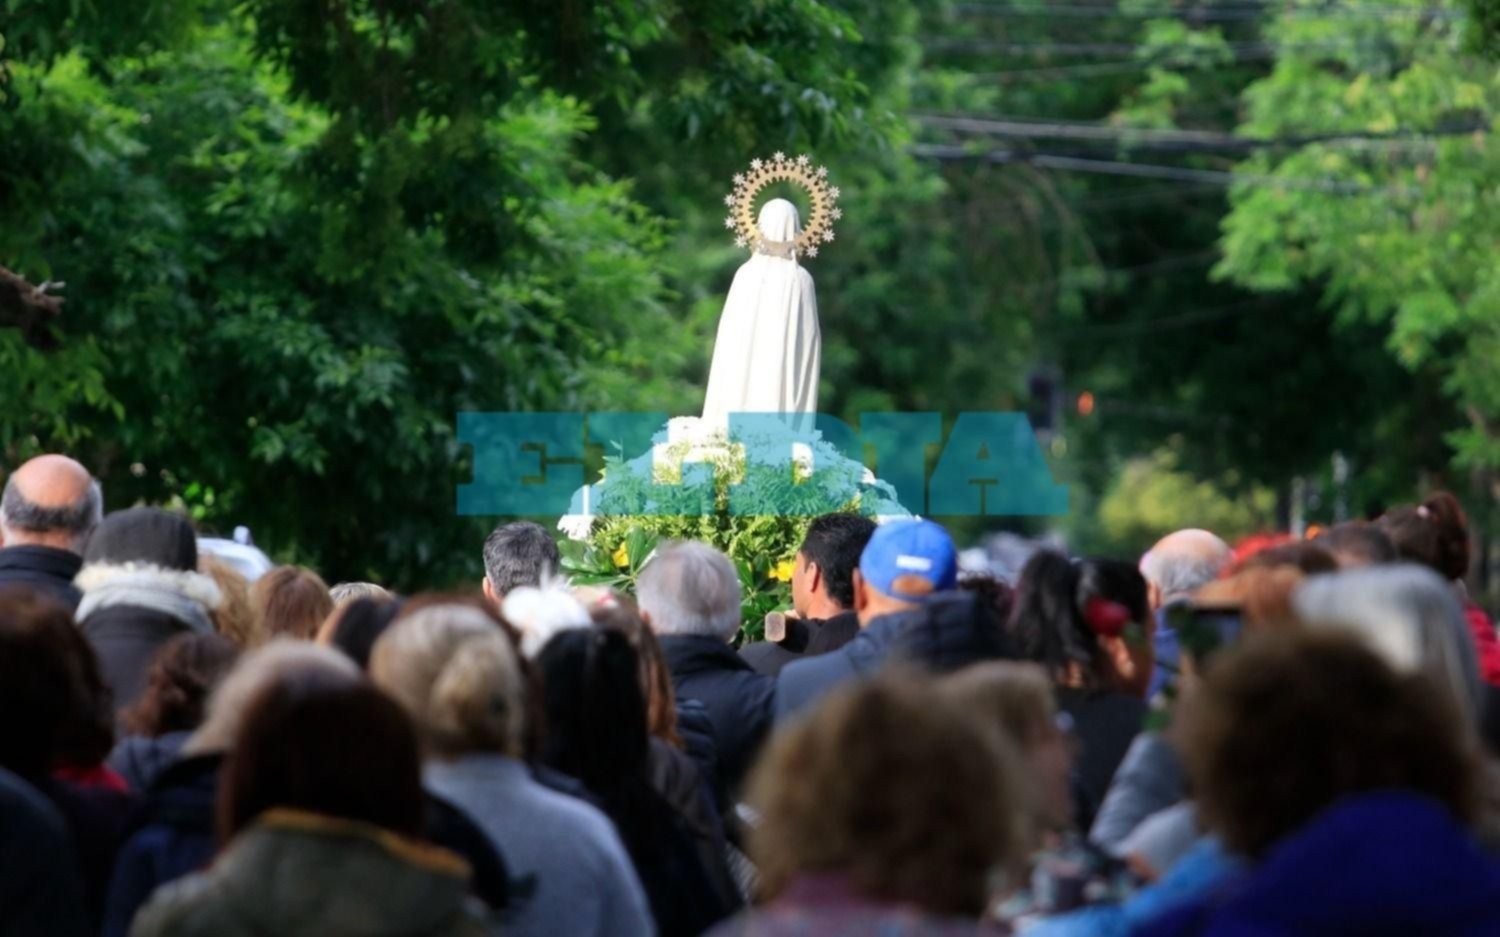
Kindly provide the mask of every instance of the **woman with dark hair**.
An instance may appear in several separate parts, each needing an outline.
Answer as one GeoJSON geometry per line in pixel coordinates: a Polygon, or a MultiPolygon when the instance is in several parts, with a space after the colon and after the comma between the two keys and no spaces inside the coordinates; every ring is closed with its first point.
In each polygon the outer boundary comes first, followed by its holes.
{"type": "Polygon", "coordinates": [[[348,655],[363,671],[368,669],[371,651],[379,638],[404,609],[401,602],[392,598],[357,597],[335,607],[320,627],[315,639],[320,643],[333,647],[348,655]]]}
{"type": "Polygon", "coordinates": [[[468,904],[468,868],[456,855],[420,842],[424,812],[418,741],[410,720],[396,703],[367,683],[304,685],[286,680],[266,688],[251,704],[224,768],[217,809],[222,851],[210,869],[162,888],[138,914],[131,934],[146,937],[314,933],[377,935],[479,935],[485,928],[468,904]]]}
{"type": "Polygon", "coordinates": [[[1483,678],[1490,685],[1500,687],[1500,645],[1493,622],[1487,613],[1469,598],[1463,582],[1468,572],[1471,557],[1467,517],[1456,497],[1444,490],[1431,495],[1419,505],[1397,508],[1382,516],[1378,523],[1390,538],[1402,559],[1424,565],[1436,571],[1452,584],[1464,606],[1464,613],[1473,639],[1483,678]]]}
{"type": "Polygon", "coordinates": [[[144,792],[160,771],[175,760],[185,740],[202,722],[210,693],[238,659],[239,647],[221,635],[189,633],[176,636],[161,647],[153,661],[142,698],[121,714],[120,725],[129,734],[118,742],[109,757],[109,765],[123,777],[133,791],[144,792]]]}
{"type": "Polygon", "coordinates": [[[1023,658],[1037,662],[1047,670],[1055,686],[1059,708],[1070,717],[1081,748],[1073,782],[1079,828],[1087,830],[1117,768],[1142,726],[1147,709],[1145,698],[1154,667],[1151,638],[1152,623],[1145,580],[1133,565],[1119,561],[1092,559],[1072,561],[1058,553],[1043,550],[1032,557],[1023,568],[1016,591],[1009,627],[1023,658]]]}
{"type": "Polygon", "coordinates": [[[547,643],[537,660],[542,672],[548,726],[541,759],[555,769],[577,778],[598,800],[619,831],[645,889],[661,935],[697,935],[734,910],[717,889],[698,854],[686,821],[651,785],[650,749],[645,696],[641,689],[639,658],[624,634],[609,630],[580,629],[560,632],[547,643]]]}
{"type": "Polygon", "coordinates": [[[0,767],[17,774],[51,801],[66,822],[80,869],[88,915],[96,927],[101,918],[108,877],[134,803],[119,775],[101,765],[113,741],[110,700],[92,650],[65,606],[21,586],[0,590],[0,714],[0,767]]]}
{"type": "Polygon", "coordinates": [[[654,787],[687,822],[699,847],[699,855],[725,902],[736,908],[744,902],[726,861],[726,835],[719,811],[720,794],[713,789],[714,746],[711,723],[704,708],[695,700],[684,700],[680,709],[675,699],[667,662],[655,634],[646,626],[632,600],[607,590],[589,597],[575,590],[575,596],[584,601],[597,628],[620,632],[628,639],[640,662],[640,681],[647,703],[650,755],[650,776],[654,787]]]}

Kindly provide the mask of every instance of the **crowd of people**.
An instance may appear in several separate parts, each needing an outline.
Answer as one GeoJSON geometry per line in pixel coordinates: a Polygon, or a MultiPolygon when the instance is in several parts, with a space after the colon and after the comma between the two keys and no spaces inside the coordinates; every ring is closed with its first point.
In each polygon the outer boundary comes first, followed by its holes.
{"type": "Polygon", "coordinates": [[[794,563],[791,603],[767,639],[740,646],[742,587],[732,559],[703,542],[663,544],[643,566],[633,595],[563,580],[554,536],[529,521],[502,524],[475,553],[480,590],[399,595],[371,582],[327,584],[314,570],[282,565],[253,580],[205,550],[186,517],[144,506],[104,514],[100,485],[73,459],[47,454],[9,473],[0,516],[0,934],[216,937],[243,935],[810,935],[1500,935],[1500,646],[1492,618],[1465,594],[1471,539],[1462,506],[1448,493],[1304,539],[1265,538],[1236,551],[1209,530],[1180,530],[1128,560],[1035,552],[1014,582],[960,572],[954,541],[939,523],[830,514],[812,520],[794,563]]]}

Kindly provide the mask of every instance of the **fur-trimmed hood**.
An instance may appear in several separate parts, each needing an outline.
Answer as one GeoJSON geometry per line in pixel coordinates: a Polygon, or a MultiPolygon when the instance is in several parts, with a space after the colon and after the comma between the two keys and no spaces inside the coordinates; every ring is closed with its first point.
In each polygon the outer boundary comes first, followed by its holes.
{"type": "Polygon", "coordinates": [[[195,571],[168,569],[155,564],[132,563],[92,563],[85,565],[73,581],[84,594],[75,618],[82,624],[95,610],[116,606],[135,606],[148,608],[177,618],[195,630],[209,632],[214,630],[208,613],[219,606],[222,596],[218,586],[210,576],[195,571]]]}

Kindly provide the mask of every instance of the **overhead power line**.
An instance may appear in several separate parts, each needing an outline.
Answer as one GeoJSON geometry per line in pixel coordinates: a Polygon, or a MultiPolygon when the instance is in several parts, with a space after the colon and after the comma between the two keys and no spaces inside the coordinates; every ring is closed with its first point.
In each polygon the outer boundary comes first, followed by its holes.
{"type": "MultiPolygon", "coordinates": [[[[1152,46],[1135,43],[1103,42],[1022,42],[983,38],[934,37],[920,38],[923,50],[943,52],[991,52],[1018,55],[1128,55],[1151,51],[1152,46]]],[[[1303,51],[1354,51],[1364,49],[1387,48],[1386,44],[1369,40],[1341,39],[1339,40],[1276,42],[1259,41],[1231,42],[1203,48],[1179,45],[1162,51],[1202,53],[1207,59],[1223,52],[1233,55],[1303,51]]]]}
{"type": "Polygon", "coordinates": [[[1022,118],[927,114],[913,115],[922,125],[934,129],[999,138],[1024,139],[1053,139],[1109,143],[1127,147],[1190,151],[1250,151],[1299,147],[1314,144],[1344,144],[1369,148],[1406,149],[1427,149],[1439,138],[1468,135],[1487,128],[1487,123],[1480,121],[1423,131],[1403,130],[1384,132],[1344,131],[1276,137],[1246,137],[1215,131],[1123,127],[1083,121],[1039,121],[1022,118]]]}
{"type": "Polygon", "coordinates": [[[1421,192],[1418,188],[1406,186],[1376,186],[1325,177],[1286,178],[1273,175],[1234,171],[1212,170],[1155,164],[1094,159],[1053,154],[1000,150],[977,152],[961,146],[926,144],[917,144],[910,149],[917,157],[948,161],[977,161],[995,164],[1025,163],[1040,168],[1100,174],[1214,183],[1227,186],[1243,184],[1302,191],[1314,191],[1334,194],[1415,196],[1421,192]]]}
{"type": "Polygon", "coordinates": [[[1384,5],[1329,4],[1315,7],[1260,4],[1191,5],[1159,10],[1128,10],[1099,5],[970,3],[956,4],[954,11],[963,15],[997,17],[1035,17],[1085,19],[1115,19],[1124,20],[1179,19],[1209,23],[1253,21],[1282,16],[1337,19],[1419,18],[1449,20],[1461,19],[1464,14],[1458,10],[1434,6],[1417,7],[1384,5]]]}

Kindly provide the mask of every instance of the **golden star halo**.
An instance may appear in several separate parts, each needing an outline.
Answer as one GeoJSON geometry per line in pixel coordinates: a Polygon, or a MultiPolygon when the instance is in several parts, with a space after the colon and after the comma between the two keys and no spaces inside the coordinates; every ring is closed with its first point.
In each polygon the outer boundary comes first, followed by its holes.
{"type": "Polygon", "coordinates": [[[843,214],[836,206],[840,191],[829,184],[827,168],[821,166],[813,167],[810,157],[803,154],[789,160],[784,153],[778,152],[769,160],[753,159],[747,172],[734,175],[735,189],[724,201],[731,207],[731,213],[725,220],[725,226],[735,231],[737,246],[748,247],[753,253],[765,240],[759,230],[756,218],[756,200],[762,190],[773,182],[784,181],[800,186],[807,193],[810,205],[809,215],[793,245],[795,251],[802,256],[817,256],[819,244],[833,241],[832,222],[843,214]]]}

